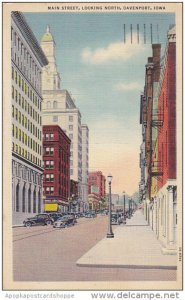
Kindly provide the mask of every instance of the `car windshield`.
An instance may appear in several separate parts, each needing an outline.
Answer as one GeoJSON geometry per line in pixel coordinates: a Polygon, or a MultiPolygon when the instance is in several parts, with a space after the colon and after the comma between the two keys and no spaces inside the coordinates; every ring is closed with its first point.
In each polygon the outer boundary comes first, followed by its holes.
{"type": "Polygon", "coordinates": [[[61,217],[57,220],[64,220],[68,218],[67,216],[62,216],[64,217],[61,217]]]}

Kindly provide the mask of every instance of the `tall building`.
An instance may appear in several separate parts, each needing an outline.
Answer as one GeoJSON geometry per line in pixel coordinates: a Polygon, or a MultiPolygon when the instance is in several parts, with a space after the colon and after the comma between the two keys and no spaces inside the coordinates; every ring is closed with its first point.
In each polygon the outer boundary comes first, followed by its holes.
{"type": "Polygon", "coordinates": [[[85,204],[85,210],[88,210],[88,200],[87,202],[88,196],[88,179],[89,173],[88,175],[89,163],[89,130],[87,125],[83,124],[82,123],[81,129],[82,127],[82,199],[86,199],[85,204]]]}
{"type": "Polygon", "coordinates": [[[163,247],[163,253],[176,253],[177,231],[177,220],[178,216],[177,211],[177,176],[176,172],[177,158],[176,147],[178,141],[176,141],[176,34],[175,27],[172,27],[168,32],[168,43],[166,48],[158,93],[158,111],[163,117],[163,124],[158,132],[157,141],[157,150],[156,148],[157,158],[154,160],[154,165],[158,165],[158,172],[160,172],[160,179],[157,184],[156,205],[157,216],[158,216],[156,223],[156,233],[163,247]],[[156,159],[159,163],[155,163],[156,159]]]}
{"type": "Polygon", "coordinates": [[[42,176],[43,172],[42,163],[42,94],[41,77],[42,69],[48,62],[33,33],[29,27],[22,13],[18,12],[12,12],[11,21],[11,55],[12,77],[12,194],[13,224],[19,224],[28,216],[34,213],[41,212],[43,208],[42,201],[42,176]]]}
{"type": "MultiPolygon", "coordinates": [[[[44,68],[43,73],[42,81],[43,85],[43,125],[59,125],[64,131],[71,140],[70,161],[70,175],[71,179],[78,182],[78,192],[79,198],[77,202],[77,210],[83,211],[87,205],[87,200],[86,196],[85,187],[86,178],[88,171],[88,164],[84,165],[84,170],[83,174],[86,174],[84,179],[82,173],[82,137],[81,114],[79,110],[76,106],[75,102],[67,90],[61,90],[61,80],[57,68],[55,53],[55,42],[53,37],[50,31],[48,26],[46,31],[42,38],[41,42],[41,46],[49,62],[49,64],[44,68]]],[[[85,148],[87,152],[84,157],[88,156],[88,142],[85,138],[86,147],[85,148]]]]}
{"type": "Polygon", "coordinates": [[[160,45],[153,45],[153,57],[149,59],[146,68],[146,76],[144,93],[141,97],[141,107],[140,122],[142,125],[142,130],[143,142],[141,147],[140,162],[141,171],[140,194],[141,199],[144,203],[144,213],[148,222],[154,231],[162,246],[162,251],[165,253],[175,254],[176,248],[177,206],[177,176],[176,172],[177,162],[177,157],[176,148],[178,143],[176,135],[176,38],[175,25],[168,32],[167,36],[168,40],[164,55],[160,60],[160,45]]]}
{"type": "Polygon", "coordinates": [[[70,192],[70,140],[58,125],[44,125],[43,128],[43,161],[44,165],[43,188],[43,194],[45,197],[45,211],[50,211],[54,210],[61,211],[68,211],[70,192]],[[52,205],[55,204],[55,206],[52,205]]]}

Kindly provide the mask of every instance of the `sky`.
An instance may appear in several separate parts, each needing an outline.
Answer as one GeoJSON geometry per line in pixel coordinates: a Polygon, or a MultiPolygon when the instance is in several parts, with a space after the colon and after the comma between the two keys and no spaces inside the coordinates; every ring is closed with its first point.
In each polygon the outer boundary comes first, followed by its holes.
{"type": "Polygon", "coordinates": [[[144,88],[145,68],[147,57],[152,56],[150,28],[152,23],[152,43],[161,43],[163,53],[166,43],[166,35],[170,25],[175,24],[175,15],[168,13],[145,14],[119,13],[55,13],[24,13],[28,23],[39,42],[46,30],[48,24],[56,44],[56,55],[57,67],[61,77],[61,88],[66,89],[70,92],[82,114],[82,123],[88,125],[90,137],[89,142],[89,171],[102,171],[106,177],[110,172],[113,177],[112,192],[120,194],[124,191],[130,195],[137,191],[140,179],[139,156],[141,140],[141,127],[139,123],[140,111],[140,95],[144,88]],[[137,24],[139,24],[139,44],[137,40],[137,24]],[[144,43],[144,23],[146,30],[146,43],[144,43]],[[132,44],[130,29],[132,23],[132,44]],[[124,23],[126,41],[124,42],[124,23]]]}

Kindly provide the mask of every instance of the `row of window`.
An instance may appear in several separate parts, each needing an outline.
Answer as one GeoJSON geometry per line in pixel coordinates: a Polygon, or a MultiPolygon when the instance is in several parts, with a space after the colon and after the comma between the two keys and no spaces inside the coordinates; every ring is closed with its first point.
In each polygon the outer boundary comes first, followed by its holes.
{"type": "Polygon", "coordinates": [[[30,138],[30,136],[26,134],[23,130],[19,129],[18,128],[18,127],[13,124],[12,125],[12,136],[19,140],[20,141],[34,151],[39,154],[42,155],[42,148],[34,139],[30,138]]]}
{"type": "MultiPolygon", "coordinates": [[[[43,187],[43,194],[49,195],[53,195],[54,193],[54,187],[52,186],[50,187],[43,187]]],[[[64,188],[63,189],[61,188],[60,187],[59,192],[60,196],[61,194],[65,197],[68,197],[68,190],[64,188]]]]}
{"type": "Polygon", "coordinates": [[[16,68],[12,67],[12,80],[16,81],[15,82],[22,90],[30,99],[37,108],[41,111],[42,109],[41,102],[40,100],[25,81],[21,76],[15,69],[16,68]]]}
{"type": "Polygon", "coordinates": [[[18,93],[18,92],[14,87],[13,85],[12,87],[12,99],[14,99],[20,106],[23,109],[39,124],[42,125],[42,124],[41,120],[42,122],[41,116],[28,102],[23,96],[22,98],[20,93],[18,93]]]}
{"type": "Polygon", "coordinates": [[[16,153],[23,157],[24,158],[29,160],[33,163],[38,165],[38,166],[42,167],[42,162],[39,158],[32,154],[28,151],[20,146],[19,146],[15,143],[13,141],[12,146],[12,150],[16,153]]]}
{"type": "Polygon", "coordinates": [[[41,84],[40,86],[41,80],[41,71],[30,54],[27,50],[17,33],[16,33],[12,27],[11,28],[11,39],[12,43],[11,52],[11,56],[21,70],[29,79],[36,88],[41,92],[41,84]]]}
{"type": "Polygon", "coordinates": [[[16,108],[15,108],[13,104],[12,107],[12,117],[16,119],[15,120],[19,122],[19,124],[23,124],[21,125],[26,128],[31,133],[41,141],[42,139],[42,134],[41,130],[34,125],[29,119],[16,108]]]}
{"type": "Polygon", "coordinates": [[[54,138],[54,134],[53,133],[47,134],[48,133],[44,134],[44,139],[47,140],[53,140],[54,138]]]}

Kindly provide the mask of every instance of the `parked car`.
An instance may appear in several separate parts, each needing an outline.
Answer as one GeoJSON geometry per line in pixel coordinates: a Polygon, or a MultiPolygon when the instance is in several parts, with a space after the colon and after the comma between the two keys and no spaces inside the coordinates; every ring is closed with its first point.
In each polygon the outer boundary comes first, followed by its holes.
{"type": "Polygon", "coordinates": [[[56,220],[53,225],[53,228],[64,228],[71,225],[75,225],[76,222],[77,224],[76,218],[72,215],[67,215],[63,216],[56,220]]]}
{"type": "Polygon", "coordinates": [[[85,216],[87,218],[95,218],[97,216],[95,212],[94,211],[90,211],[86,213],[85,216]]]}
{"type": "Polygon", "coordinates": [[[51,218],[53,221],[53,222],[57,220],[59,218],[63,216],[63,214],[61,213],[47,213],[51,218]]]}
{"type": "Polygon", "coordinates": [[[123,219],[121,215],[121,213],[112,213],[111,216],[111,224],[114,225],[121,225],[119,224],[123,223],[123,219]]]}
{"type": "Polygon", "coordinates": [[[103,210],[101,213],[101,215],[108,215],[108,210],[103,210]]]}
{"type": "Polygon", "coordinates": [[[46,225],[53,224],[53,220],[54,221],[48,214],[44,213],[42,214],[38,214],[33,217],[26,218],[23,222],[24,226],[26,227],[30,227],[36,225],[46,225]]]}

